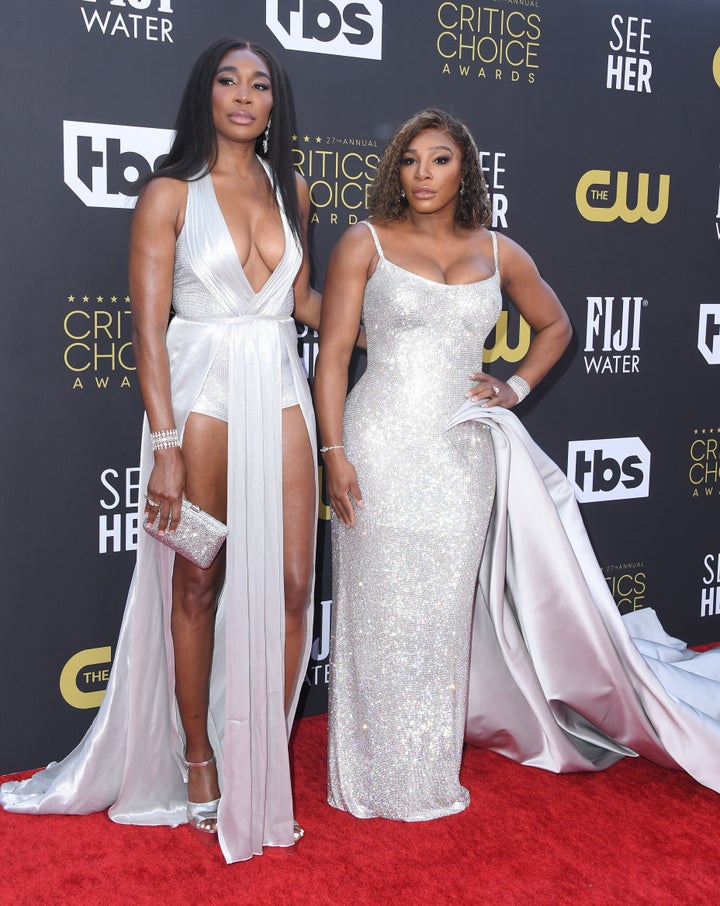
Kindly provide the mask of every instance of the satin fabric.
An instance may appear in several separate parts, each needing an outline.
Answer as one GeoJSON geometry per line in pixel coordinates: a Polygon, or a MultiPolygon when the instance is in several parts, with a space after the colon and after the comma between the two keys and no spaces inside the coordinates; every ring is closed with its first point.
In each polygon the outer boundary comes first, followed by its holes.
{"type": "MultiPolygon", "coordinates": [[[[288,719],[284,707],[284,600],[283,577],[281,394],[281,347],[286,346],[296,390],[316,460],[316,436],[309,388],[297,352],[292,285],[303,256],[282,210],[285,250],[281,261],[259,293],[254,292],[245,275],[216,198],[210,175],[190,182],[182,236],[193,272],[215,301],[213,316],[198,320],[175,316],[166,335],[171,367],[171,391],[176,423],[181,433],[223,337],[229,339],[227,568],[218,606],[210,695],[209,735],[217,758],[222,797],[218,817],[219,841],[227,862],[247,859],[267,847],[294,845],[293,811],[287,743],[301,684],[295,689],[288,719]]],[[[184,741],[176,705],[170,620],[173,553],[140,531],[137,560],[105,698],[87,735],[70,755],[20,784],[3,784],[0,805],[10,812],[83,814],[109,808],[109,816],[119,824],[176,825],[186,821],[184,741]]],[[[140,487],[145,489],[153,463],[147,418],[143,428],[140,487]]],[[[309,655],[312,621],[309,617],[303,664],[309,655]]]]}
{"type": "Polygon", "coordinates": [[[698,654],[665,634],[653,610],[646,609],[621,618],[596,559],[582,521],[573,488],[561,470],[539,449],[513,412],[497,407],[485,409],[468,402],[449,420],[448,428],[467,420],[478,420],[490,426],[497,468],[496,502],[484,552],[475,604],[466,737],[469,743],[494,750],[519,762],[556,772],[601,770],[625,755],[642,755],[663,766],[684,769],[698,781],[720,793],[720,648],[698,654]]]}

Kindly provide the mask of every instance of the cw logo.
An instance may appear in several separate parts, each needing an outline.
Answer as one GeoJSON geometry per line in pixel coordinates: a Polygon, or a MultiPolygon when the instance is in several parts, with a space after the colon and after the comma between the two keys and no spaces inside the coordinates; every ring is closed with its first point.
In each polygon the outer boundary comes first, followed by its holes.
{"type": "Polygon", "coordinates": [[[508,311],[501,311],[495,329],[495,341],[492,347],[483,349],[483,362],[491,363],[501,359],[509,363],[514,363],[519,361],[526,355],[529,348],[531,336],[531,330],[527,321],[520,316],[519,320],[517,344],[512,348],[508,341],[508,311]]]}
{"type": "Polygon", "coordinates": [[[331,518],[331,508],[329,504],[324,501],[323,494],[324,485],[323,482],[323,466],[319,464],[318,469],[318,519],[324,521],[329,521],[331,518]]]}
{"type": "Polygon", "coordinates": [[[637,185],[637,202],[634,208],[628,207],[628,172],[618,170],[614,202],[609,205],[610,195],[608,187],[612,181],[611,170],[588,170],[579,180],[576,191],[576,205],[581,215],[587,220],[601,222],[610,222],[619,218],[628,223],[634,223],[641,219],[651,224],[659,223],[666,215],[668,208],[670,176],[666,174],[659,175],[657,208],[653,209],[649,208],[649,187],[650,173],[639,173],[637,185]]]}
{"type": "Polygon", "coordinates": [[[85,691],[80,688],[79,679],[85,685],[94,684],[100,682],[106,683],[109,678],[111,657],[111,648],[107,646],[98,648],[88,649],[78,652],[69,659],[62,670],[59,681],[60,691],[64,700],[71,706],[78,709],[86,709],[99,707],[105,695],[105,688],[94,691],[85,691]]]}

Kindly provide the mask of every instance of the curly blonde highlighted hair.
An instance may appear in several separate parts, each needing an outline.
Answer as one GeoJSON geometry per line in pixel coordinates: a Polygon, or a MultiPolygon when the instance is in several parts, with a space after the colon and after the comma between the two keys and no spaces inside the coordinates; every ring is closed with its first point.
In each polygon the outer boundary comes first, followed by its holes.
{"type": "Polygon", "coordinates": [[[446,133],[462,151],[462,178],[463,190],[459,197],[456,213],[456,221],[466,228],[475,228],[488,225],[492,218],[492,208],[481,166],[477,147],[467,127],[457,118],[438,108],[428,108],[416,114],[399,127],[391,139],[381,159],[374,182],[370,188],[368,206],[369,215],[375,219],[389,221],[403,219],[407,208],[407,200],[402,196],[399,174],[403,155],[414,138],[421,132],[428,129],[435,129],[446,133]]]}

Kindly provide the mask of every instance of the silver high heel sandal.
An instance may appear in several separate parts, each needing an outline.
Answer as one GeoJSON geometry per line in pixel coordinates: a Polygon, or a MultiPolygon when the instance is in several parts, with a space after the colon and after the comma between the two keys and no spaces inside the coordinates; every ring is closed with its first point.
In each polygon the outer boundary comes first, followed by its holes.
{"type": "MultiPolygon", "coordinates": [[[[198,803],[187,801],[187,821],[189,830],[203,843],[211,845],[217,841],[217,818],[220,798],[211,801],[198,803]]],[[[209,759],[199,762],[190,762],[184,759],[185,769],[205,767],[215,762],[214,753],[209,759]]]]}
{"type": "Polygon", "coordinates": [[[302,839],[305,833],[303,828],[295,821],[294,824],[294,839],[296,844],[302,839]]]}

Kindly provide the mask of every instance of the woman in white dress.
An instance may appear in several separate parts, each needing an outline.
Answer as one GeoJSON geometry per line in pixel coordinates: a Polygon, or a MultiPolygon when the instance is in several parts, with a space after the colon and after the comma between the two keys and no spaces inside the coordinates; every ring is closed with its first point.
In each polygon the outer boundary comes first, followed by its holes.
{"type": "Polygon", "coordinates": [[[526,252],[506,236],[487,230],[491,210],[475,144],[464,124],[440,110],[426,110],[399,127],[381,160],[370,198],[370,220],[349,228],[333,251],[324,291],[320,349],[314,388],[329,497],[333,507],[333,583],[329,739],[329,802],[357,816],[422,821],[460,812],[470,800],[458,777],[464,739],[549,771],[597,770],[628,754],[642,754],[666,766],[681,766],[706,785],[720,791],[720,649],[698,657],[664,635],[651,610],[637,614],[624,627],[592,551],[569,483],[528,436],[511,410],[559,359],[571,335],[567,315],[526,252]],[[507,382],[479,371],[485,341],[501,310],[503,290],[534,329],[526,358],[507,382]],[[361,317],[367,333],[368,367],[346,400],[348,359],[361,317]]]}
{"type": "Polygon", "coordinates": [[[177,529],[184,497],[227,524],[228,540],[211,566],[204,570],[141,533],[137,562],[105,702],[84,740],[68,758],[21,785],[5,785],[0,802],[9,811],[82,813],[110,807],[110,817],[123,823],[178,824],[185,820],[206,843],[219,838],[227,861],[246,859],[270,846],[293,847],[303,832],[294,821],[287,740],[309,647],[308,607],[312,592],[316,514],[315,430],[308,385],[298,357],[293,315],[313,327],[319,322],[319,296],[311,289],[304,245],[309,203],[307,186],[292,167],[290,99],[282,71],[267,51],[247,41],[219,40],[201,55],[191,73],[178,113],[175,142],[165,162],[143,187],[133,218],[130,253],[130,286],[138,376],[146,411],[140,485],[146,492],[144,516],[168,533],[177,529]]]}

